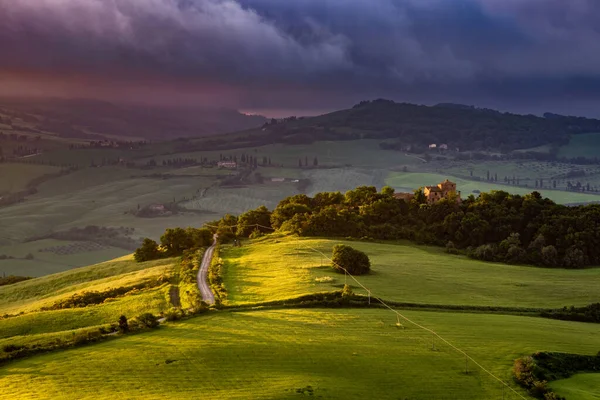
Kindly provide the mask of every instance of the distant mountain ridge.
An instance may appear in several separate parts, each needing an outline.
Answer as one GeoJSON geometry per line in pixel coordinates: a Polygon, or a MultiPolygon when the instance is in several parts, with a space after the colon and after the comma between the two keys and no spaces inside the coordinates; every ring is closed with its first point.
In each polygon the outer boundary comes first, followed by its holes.
{"type": "Polygon", "coordinates": [[[526,149],[549,144],[559,146],[567,143],[571,134],[600,132],[600,120],[585,118],[552,115],[546,118],[532,115],[521,115],[457,104],[443,103],[433,106],[428,106],[394,102],[390,100],[380,99],[371,101],[363,101],[349,109],[314,117],[298,118],[292,117],[266,123],[261,128],[243,131],[221,137],[210,138],[201,142],[217,148],[223,148],[227,146],[255,146],[272,143],[305,144],[320,140],[380,139],[387,145],[399,147],[422,147],[431,144],[447,144],[449,149],[511,151],[517,149],[526,149]]]}
{"type": "MultiPolygon", "coordinates": [[[[261,116],[249,116],[232,109],[197,107],[180,107],[123,105],[94,100],[34,99],[0,99],[0,113],[3,117],[2,124],[24,127],[31,132],[52,133],[62,137],[100,140],[105,135],[126,139],[132,137],[159,140],[175,139],[181,137],[196,137],[252,128],[262,125],[267,119],[261,116]]],[[[9,129],[4,133],[10,133],[9,129]]]]}

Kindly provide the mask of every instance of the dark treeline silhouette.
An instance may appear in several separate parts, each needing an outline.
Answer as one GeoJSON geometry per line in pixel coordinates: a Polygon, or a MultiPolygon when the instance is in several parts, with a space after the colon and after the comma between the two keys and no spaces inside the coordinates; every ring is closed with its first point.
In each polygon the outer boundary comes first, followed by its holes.
{"type": "MultiPolygon", "coordinates": [[[[426,150],[429,144],[446,144],[449,150],[487,151],[491,149],[505,153],[518,149],[525,149],[550,144],[557,146],[566,145],[569,141],[569,135],[583,133],[600,132],[600,120],[552,115],[551,117],[540,117],[532,115],[520,115],[470,107],[449,107],[448,105],[428,106],[401,103],[380,99],[372,101],[364,101],[347,110],[343,110],[320,116],[307,118],[290,118],[283,120],[274,120],[263,125],[260,129],[237,133],[235,137],[213,138],[194,145],[201,149],[221,149],[258,146],[275,143],[298,144],[307,144],[322,140],[386,139],[393,142],[397,140],[416,149],[426,150]]],[[[191,151],[188,145],[185,150],[191,151]]]]}

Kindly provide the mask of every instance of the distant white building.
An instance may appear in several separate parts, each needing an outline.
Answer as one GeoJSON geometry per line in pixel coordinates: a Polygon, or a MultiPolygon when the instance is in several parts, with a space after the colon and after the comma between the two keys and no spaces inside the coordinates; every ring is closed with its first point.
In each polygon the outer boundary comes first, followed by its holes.
{"type": "Polygon", "coordinates": [[[430,144],[429,147],[429,149],[436,149],[437,147],[437,145],[435,144],[430,144]]]}
{"type": "Polygon", "coordinates": [[[224,168],[233,169],[237,168],[237,163],[232,161],[219,161],[216,165],[220,168],[224,168]]]}
{"type": "Polygon", "coordinates": [[[446,144],[441,144],[439,147],[439,149],[444,150],[448,150],[448,145],[446,144]]]}

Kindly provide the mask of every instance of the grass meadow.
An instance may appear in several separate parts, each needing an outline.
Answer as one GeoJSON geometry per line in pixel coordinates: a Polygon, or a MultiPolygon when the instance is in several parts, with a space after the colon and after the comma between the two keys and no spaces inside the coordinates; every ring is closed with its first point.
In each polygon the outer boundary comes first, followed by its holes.
{"type": "MultiPolygon", "coordinates": [[[[151,332],[129,336],[90,346],[40,356],[11,363],[0,369],[1,399],[68,398],[93,399],[143,397],[149,399],[169,398],[192,399],[201,395],[209,399],[296,398],[303,394],[332,399],[365,398],[390,399],[483,399],[502,398],[502,386],[472,364],[466,364],[469,373],[465,375],[465,358],[437,340],[433,351],[431,334],[407,324],[405,330],[395,327],[395,317],[387,310],[341,309],[337,310],[280,310],[245,312],[222,312],[167,325],[151,332]]],[[[592,355],[600,346],[600,327],[596,325],[503,315],[461,314],[406,311],[406,316],[435,330],[512,386],[511,369],[514,358],[540,350],[566,351],[592,355]]],[[[504,399],[520,398],[506,389],[504,399]]]]}
{"type": "Polygon", "coordinates": [[[549,386],[556,392],[570,400],[596,400],[600,399],[600,373],[585,373],[581,374],[577,374],[567,379],[551,382],[549,386]]]}
{"type": "MultiPolygon", "coordinates": [[[[524,195],[533,192],[536,188],[527,188],[484,182],[472,181],[441,174],[429,173],[417,173],[391,172],[386,180],[386,184],[396,188],[408,188],[417,189],[423,186],[436,185],[446,179],[450,179],[457,183],[457,188],[461,193],[462,197],[466,197],[471,194],[478,195],[474,190],[478,190],[481,192],[489,192],[493,190],[500,190],[515,194],[524,195]]],[[[553,190],[538,190],[543,197],[547,197],[559,204],[585,202],[600,201],[600,195],[596,195],[584,193],[553,190]]]]}
{"type": "MultiPolygon", "coordinates": [[[[440,248],[403,244],[385,244],[325,239],[306,239],[274,235],[246,243],[241,247],[223,247],[221,254],[225,264],[224,281],[228,293],[227,304],[245,304],[290,298],[312,293],[341,289],[345,281],[344,275],[334,272],[328,265],[328,260],[320,255],[317,250],[330,256],[333,246],[339,243],[349,245],[367,253],[372,261],[371,273],[357,278],[377,296],[390,301],[443,305],[498,306],[515,307],[551,308],[575,305],[580,306],[598,301],[598,288],[600,284],[600,269],[571,270],[542,268],[489,263],[473,260],[463,256],[448,255],[440,248]]],[[[358,293],[367,293],[348,278],[348,282],[358,293]]]]}
{"type": "Polygon", "coordinates": [[[148,312],[158,313],[170,309],[167,283],[157,286],[156,282],[159,278],[170,275],[175,260],[169,259],[137,264],[130,256],[109,262],[0,287],[0,315],[10,314],[19,315],[7,318],[0,318],[0,353],[5,345],[47,345],[58,340],[66,340],[79,332],[115,323],[121,314],[132,317],[148,312]],[[43,307],[48,307],[59,301],[84,291],[103,291],[113,288],[133,286],[139,284],[149,284],[150,288],[132,292],[125,296],[106,300],[101,304],[84,307],[44,311],[39,311],[43,307]]]}
{"type": "Polygon", "coordinates": [[[31,312],[52,304],[57,301],[82,291],[103,290],[141,282],[157,277],[167,272],[176,260],[167,259],[141,263],[136,263],[130,255],[115,260],[87,267],[79,268],[6,286],[0,286],[0,314],[16,314],[22,312],[31,312]]]}
{"type": "Polygon", "coordinates": [[[560,148],[557,156],[570,158],[581,157],[591,158],[598,157],[598,149],[600,145],[600,133],[588,133],[582,134],[572,135],[568,144],[560,148]]]}
{"type": "Polygon", "coordinates": [[[26,189],[28,183],[34,179],[45,175],[59,172],[62,168],[49,166],[18,163],[0,163],[0,194],[8,192],[17,192],[26,189]]]}

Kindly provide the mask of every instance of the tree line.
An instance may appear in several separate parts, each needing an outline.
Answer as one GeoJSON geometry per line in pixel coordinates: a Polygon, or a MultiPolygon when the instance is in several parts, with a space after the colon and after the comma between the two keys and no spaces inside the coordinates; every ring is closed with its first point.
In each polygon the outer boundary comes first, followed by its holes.
{"type": "Polygon", "coordinates": [[[369,238],[381,240],[407,239],[423,244],[444,246],[450,254],[460,252],[480,260],[510,263],[520,263],[551,267],[578,268],[600,264],[600,205],[562,206],[544,198],[537,192],[522,196],[500,191],[482,193],[477,198],[472,195],[460,202],[452,196],[433,204],[428,204],[421,190],[416,191],[413,199],[409,202],[395,198],[393,188],[385,187],[379,193],[375,187],[362,186],[346,193],[332,192],[317,193],[313,198],[300,194],[285,198],[272,212],[263,206],[237,216],[227,215],[211,224],[211,230],[225,240],[231,240],[237,237],[256,237],[275,230],[306,236],[369,238]]]}

